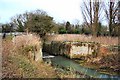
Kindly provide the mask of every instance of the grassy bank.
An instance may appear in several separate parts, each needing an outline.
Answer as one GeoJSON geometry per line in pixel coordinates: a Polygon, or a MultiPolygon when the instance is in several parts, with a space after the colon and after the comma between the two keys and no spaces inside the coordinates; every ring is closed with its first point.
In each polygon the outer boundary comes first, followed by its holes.
{"type": "Polygon", "coordinates": [[[23,78],[56,78],[57,76],[55,71],[51,66],[46,64],[43,62],[36,62],[32,60],[28,59],[29,58],[19,53],[18,55],[18,51],[14,50],[14,47],[11,40],[11,37],[7,37],[7,38],[3,40],[3,44],[2,59],[2,74],[3,72],[2,77],[4,78],[8,77],[9,78],[20,78],[18,77],[23,78]]]}

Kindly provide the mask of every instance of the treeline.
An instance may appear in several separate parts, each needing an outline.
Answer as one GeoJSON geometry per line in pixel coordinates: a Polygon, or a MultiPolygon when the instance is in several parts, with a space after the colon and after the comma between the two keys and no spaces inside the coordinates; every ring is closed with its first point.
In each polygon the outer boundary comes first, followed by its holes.
{"type": "Polygon", "coordinates": [[[26,12],[27,13],[17,15],[11,18],[11,22],[7,24],[3,24],[2,27],[2,31],[5,32],[28,32],[26,33],[33,32],[39,34],[41,37],[45,35],[47,33],[51,32],[52,28],[54,27],[55,23],[53,20],[53,17],[49,16],[45,11],[39,10],[34,10],[36,11],[26,12]]]}
{"type": "Polygon", "coordinates": [[[118,36],[118,31],[120,24],[120,1],[116,1],[108,0],[110,1],[106,3],[100,0],[94,0],[96,1],[92,0],[84,0],[83,3],[83,5],[81,7],[81,11],[84,18],[84,22],[85,22],[87,27],[89,28],[92,33],[92,35],[97,36],[99,36],[101,31],[100,32],[101,28],[101,22],[104,20],[106,20],[108,24],[109,37],[110,36],[118,36]]]}
{"type": "Polygon", "coordinates": [[[81,7],[81,11],[83,15],[84,21],[84,23],[82,24],[78,24],[74,25],[72,24],[68,21],[64,23],[56,23],[53,19],[53,17],[49,16],[46,12],[41,10],[37,10],[29,12],[26,12],[22,14],[17,15],[11,18],[11,22],[10,23],[2,24],[2,32],[25,32],[29,33],[30,32],[34,32],[38,34],[42,37],[46,35],[48,33],[68,34],[83,34],[97,36],[118,36],[120,23],[120,14],[119,16],[120,10],[120,1],[116,2],[110,2],[106,3],[109,5],[105,5],[105,2],[96,1],[92,2],[92,0],[87,0],[89,1],[83,1],[83,5],[81,7]],[[102,18],[105,18],[108,24],[108,26],[106,26],[102,25],[102,18]],[[105,13],[105,15],[104,16],[101,14],[105,13]]]}
{"type": "MultiPolygon", "coordinates": [[[[59,28],[58,33],[61,34],[81,34],[92,35],[92,33],[90,29],[90,27],[89,29],[86,25],[86,23],[84,23],[80,25],[76,24],[78,25],[69,24],[71,23],[67,21],[66,24],[61,24],[61,26],[59,28]]],[[[99,24],[99,30],[97,34],[98,36],[102,35],[100,36],[108,36],[109,34],[107,27],[108,26],[105,26],[100,23],[99,24]]]]}

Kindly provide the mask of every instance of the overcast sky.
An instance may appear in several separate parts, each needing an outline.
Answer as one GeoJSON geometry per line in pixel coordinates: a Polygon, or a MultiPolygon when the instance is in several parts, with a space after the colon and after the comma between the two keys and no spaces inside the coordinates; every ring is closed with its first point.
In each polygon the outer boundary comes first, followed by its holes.
{"type": "Polygon", "coordinates": [[[47,12],[48,14],[49,15],[55,18],[53,19],[57,22],[71,21],[69,22],[74,23],[75,23],[77,18],[77,21],[78,19],[81,24],[83,21],[81,12],[80,7],[82,0],[0,0],[0,23],[4,23],[9,22],[11,17],[15,16],[17,14],[24,13],[25,11],[29,11],[39,9],[41,9],[47,12]]]}
{"type": "MultiPolygon", "coordinates": [[[[49,15],[53,17],[56,22],[60,22],[62,23],[67,21],[71,21],[69,22],[74,24],[79,21],[80,24],[83,23],[83,19],[80,6],[82,6],[82,0],[0,0],[0,23],[5,23],[9,22],[11,17],[16,16],[14,15],[25,13],[26,11],[30,12],[29,11],[37,10],[38,9],[46,11],[48,14],[49,15]]],[[[106,21],[102,20],[102,23],[105,24],[106,24],[106,21]]],[[[104,1],[108,2],[110,0],[102,0],[100,1],[104,1]]],[[[117,1],[119,0],[114,0],[117,1]]],[[[104,18],[104,15],[103,16],[104,18]]]]}

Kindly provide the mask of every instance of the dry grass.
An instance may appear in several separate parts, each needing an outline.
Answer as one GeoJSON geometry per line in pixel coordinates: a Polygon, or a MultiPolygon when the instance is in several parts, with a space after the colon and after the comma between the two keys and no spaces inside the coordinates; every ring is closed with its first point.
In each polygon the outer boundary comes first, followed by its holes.
{"type": "Polygon", "coordinates": [[[17,50],[18,52],[18,53],[26,55],[30,58],[31,58],[37,61],[38,60],[40,60],[40,57],[42,61],[42,42],[39,36],[38,36],[34,34],[29,34],[27,35],[22,35],[14,37],[13,37],[12,41],[14,46],[14,50],[17,50]],[[20,51],[22,52],[19,52],[20,51]]]}
{"type": "Polygon", "coordinates": [[[23,35],[17,36],[12,39],[12,41],[15,47],[18,48],[23,47],[27,45],[36,45],[38,51],[38,48],[39,50],[42,44],[41,39],[40,40],[39,36],[33,34],[29,34],[27,35],[23,35]]]}
{"type": "Polygon", "coordinates": [[[90,42],[92,41],[95,42],[93,41],[101,43],[107,45],[105,44],[109,45],[107,44],[112,45],[117,45],[118,43],[118,37],[102,37],[104,36],[100,37],[96,37],[84,35],[76,34],[57,34],[53,35],[48,35],[44,38],[48,41],[77,41],[90,42]]]}
{"type": "MultiPolygon", "coordinates": [[[[2,78],[55,78],[56,76],[56,74],[53,68],[49,65],[45,64],[41,62],[36,62],[32,60],[30,60],[25,56],[17,52],[19,51],[16,50],[20,50],[19,49],[18,45],[19,47],[22,43],[19,42],[19,44],[17,43],[18,44],[13,44],[13,42],[11,41],[12,40],[7,38],[3,40],[2,47],[3,45],[2,49],[3,47],[2,54],[2,78]]],[[[20,37],[19,35],[16,39],[18,39],[19,36],[20,39],[20,37]]],[[[30,43],[29,41],[28,43],[30,43]]]]}
{"type": "Polygon", "coordinates": [[[20,51],[21,49],[19,48],[26,44],[31,43],[28,41],[24,41],[23,37],[25,36],[18,36],[13,40],[17,40],[14,42],[14,44],[13,43],[11,39],[12,38],[8,38],[4,39],[2,44],[3,48],[2,55],[3,53],[2,58],[3,58],[2,63],[2,78],[73,78],[76,76],[72,74],[74,73],[68,72],[67,73],[56,71],[56,69],[49,65],[44,63],[45,62],[36,62],[33,60],[31,60],[27,57],[20,53],[22,51],[20,51]],[[19,42],[17,43],[15,43],[15,42],[19,42]],[[22,40],[19,40],[20,39],[22,40]]]}

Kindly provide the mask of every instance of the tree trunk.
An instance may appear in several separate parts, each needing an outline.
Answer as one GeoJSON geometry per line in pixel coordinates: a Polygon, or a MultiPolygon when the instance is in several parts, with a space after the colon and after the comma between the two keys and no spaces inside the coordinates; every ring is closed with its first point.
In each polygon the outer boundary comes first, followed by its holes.
{"type": "Polygon", "coordinates": [[[109,11],[109,19],[110,17],[109,22],[109,34],[111,37],[112,33],[112,28],[113,30],[112,25],[112,10],[113,12],[112,7],[113,2],[110,2],[109,11]]]}
{"type": "Polygon", "coordinates": [[[92,21],[92,4],[91,0],[90,1],[90,30],[92,34],[92,24],[93,26],[92,21]]]}
{"type": "Polygon", "coordinates": [[[98,18],[99,6],[99,2],[94,2],[94,18],[93,23],[94,21],[93,26],[93,36],[97,36],[98,28],[98,18]]]}

